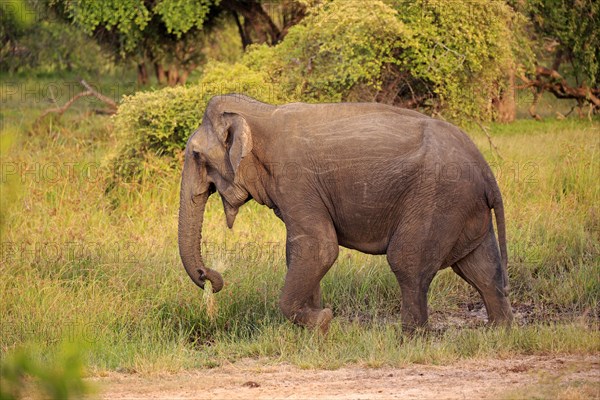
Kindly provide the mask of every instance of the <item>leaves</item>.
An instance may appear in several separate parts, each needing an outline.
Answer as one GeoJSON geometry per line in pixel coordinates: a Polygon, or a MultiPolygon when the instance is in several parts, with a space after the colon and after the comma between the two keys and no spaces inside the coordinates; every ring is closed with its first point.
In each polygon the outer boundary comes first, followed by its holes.
{"type": "Polygon", "coordinates": [[[65,1],[65,9],[69,16],[73,19],[74,23],[81,27],[86,33],[91,34],[99,27],[103,27],[109,31],[115,30],[121,36],[125,51],[131,51],[143,37],[142,33],[148,24],[151,18],[151,13],[142,0],[107,0],[103,1],[85,0],[65,1]]]}
{"type": "Polygon", "coordinates": [[[115,184],[119,178],[136,179],[146,172],[144,167],[149,159],[154,159],[156,155],[164,155],[176,162],[177,158],[191,133],[200,125],[205,108],[209,100],[215,95],[233,93],[245,93],[257,99],[272,103],[281,103],[290,99],[283,96],[276,86],[270,84],[266,73],[254,71],[241,64],[231,64],[213,62],[206,70],[201,83],[191,86],[180,86],[145,92],[140,92],[124,98],[115,117],[115,128],[121,144],[116,155],[112,160],[115,184]]]}
{"type": "Polygon", "coordinates": [[[267,71],[271,82],[278,85],[294,99],[306,101],[380,101],[413,107],[419,105],[457,121],[468,119],[491,119],[494,113],[489,103],[503,91],[509,73],[516,67],[516,57],[527,59],[531,51],[527,43],[518,38],[525,20],[503,2],[452,2],[442,1],[416,2],[371,0],[367,8],[362,0],[329,0],[313,4],[307,17],[291,29],[285,39],[273,48],[251,47],[241,63],[256,71],[267,71]]]}
{"type": "Polygon", "coordinates": [[[166,26],[169,33],[174,33],[178,37],[187,32],[193,27],[201,29],[212,4],[213,0],[162,0],[156,4],[153,10],[157,15],[160,15],[166,26]]]}
{"type": "Polygon", "coordinates": [[[310,4],[307,16],[298,24],[292,27],[285,38],[277,46],[258,45],[250,46],[241,60],[234,64],[209,62],[200,84],[186,88],[178,88],[138,94],[125,100],[116,117],[117,130],[128,134],[122,158],[138,154],[153,153],[175,155],[184,145],[187,138],[199,124],[206,103],[213,95],[233,92],[242,93],[272,103],[295,101],[320,102],[355,101],[383,101],[401,105],[409,100],[431,112],[443,113],[445,118],[461,121],[468,118],[488,119],[492,117],[491,99],[498,97],[509,72],[514,67],[517,43],[516,34],[522,21],[517,13],[502,2],[489,3],[482,0],[467,2],[448,2],[444,1],[416,2],[370,0],[366,8],[364,0],[324,0],[310,4]]]}
{"type": "Polygon", "coordinates": [[[97,38],[106,44],[115,47],[121,58],[136,57],[140,63],[148,52],[151,58],[162,61],[173,62],[173,57],[167,61],[163,59],[168,49],[186,47],[186,58],[199,58],[198,49],[189,45],[189,40],[198,41],[198,33],[202,31],[205,22],[211,8],[218,4],[219,0],[166,0],[155,2],[151,0],[105,0],[101,1],[87,0],[63,0],[66,12],[74,23],[90,35],[102,32],[97,38]]]}
{"type": "MultiPolygon", "coordinates": [[[[600,33],[598,29],[600,25],[600,2],[591,0],[528,0],[524,8],[530,15],[541,41],[555,40],[566,59],[571,59],[573,68],[573,76],[579,80],[585,80],[589,86],[596,86],[600,81],[600,33]]],[[[544,47],[542,42],[540,49],[544,47]]]]}
{"type": "Polygon", "coordinates": [[[525,20],[503,2],[472,1],[466,2],[448,2],[443,0],[424,2],[406,2],[398,0],[394,4],[402,21],[415,32],[414,40],[403,56],[408,69],[413,76],[420,78],[431,91],[437,95],[436,108],[448,118],[460,121],[466,119],[491,119],[493,110],[489,106],[491,99],[499,96],[510,70],[515,67],[517,53],[521,51],[528,55],[531,51],[526,43],[520,43],[518,38],[525,20]]]}

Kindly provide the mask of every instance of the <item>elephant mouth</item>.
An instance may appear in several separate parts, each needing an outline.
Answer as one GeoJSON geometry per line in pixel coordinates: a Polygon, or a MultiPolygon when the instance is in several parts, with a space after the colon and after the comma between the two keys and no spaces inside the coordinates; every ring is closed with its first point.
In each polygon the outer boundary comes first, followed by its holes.
{"type": "Polygon", "coordinates": [[[211,182],[210,184],[209,182],[208,192],[209,196],[213,194],[217,191],[215,184],[211,182]]]}

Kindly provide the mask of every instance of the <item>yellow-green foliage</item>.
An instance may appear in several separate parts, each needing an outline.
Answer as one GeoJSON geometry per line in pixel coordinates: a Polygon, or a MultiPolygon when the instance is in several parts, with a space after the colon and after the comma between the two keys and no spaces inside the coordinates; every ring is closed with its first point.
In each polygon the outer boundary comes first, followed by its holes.
{"type": "Polygon", "coordinates": [[[238,64],[231,66],[219,63],[215,63],[208,68],[199,84],[191,86],[181,86],[146,92],[140,92],[124,98],[115,119],[115,126],[118,134],[125,140],[137,139],[141,152],[150,150],[172,155],[178,150],[200,123],[208,100],[213,96],[220,94],[235,92],[247,93],[259,99],[274,102],[279,100],[278,94],[269,86],[264,73],[253,71],[242,65],[238,64]]]}
{"type": "Polygon", "coordinates": [[[283,90],[298,99],[311,102],[320,101],[340,101],[348,99],[353,89],[363,85],[376,90],[380,88],[383,69],[387,64],[396,64],[400,61],[395,56],[401,48],[410,46],[411,31],[398,19],[397,12],[381,1],[372,1],[366,8],[364,1],[326,1],[312,8],[308,16],[299,24],[291,28],[282,43],[272,48],[263,45],[251,48],[243,60],[252,70],[269,70],[272,81],[283,86],[283,90]]]}
{"type": "Polygon", "coordinates": [[[368,3],[358,0],[329,0],[311,6],[307,17],[291,29],[283,41],[275,47],[255,46],[247,52],[242,62],[255,71],[269,71],[270,80],[299,101],[398,101],[397,95],[404,100],[424,96],[429,98],[429,107],[452,119],[461,121],[467,118],[490,119],[493,115],[491,100],[499,97],[505,86],[508,74],[515,68],[517,52],[521,62],[527,61],[531,54],[528,44],[518,36],[524,25],[524,18],[502,2],[473,1],[467,2],[454,1],[408,2],[399,0],[386,2],[375,0],[368,3]]]}
{"type": "Polygon", "coordinates": [[[252,48],[245,57],[245,63],[254,69],[272,71],[272,80],[284,86],[284,90],[295,94],[296,98],[307,101],[372,101],[376,99],[393,102],[395,94],[406,97],[427,96],[431,98],[430,106],[452,119],[477,118],[488,119],[492,117],[491,99],[498,97],[512,68],[516,66],[515,57],[517,50],[522,62],[530,56],[531,52],[526,42],[518,37],[525,20],[503,2],[449,2],[445,1],[421,2],[392,1],[387,4],[381,1],[371,1],[367,8],[363,1],[325,1],[310,9],[310,14],[298,25],[292,28],[284,41],[273,49],[252,48]],[[381,85],[392,82],[391,88],[381,85]]]}
{"type": "Polygon", "coordinates": [[[39,349],[35,349],[34,346],[24,347],[14,350],[9,355],[4,355],[0,364],[0,400],[17,400],[23,398],[45,398],[55,400],[79,399],[91,391],[91,387],[83,381],[84,373],[82,354],[73,343],[68,344],[64,343],[52,360],[39,360],[39,349]]]}
{"type": "MultiPolygon", "coordinates": [[[[126,136],[117,164],[116,172],[125,176],[138,175],[144,168],[143,161],[154,155],[176,155],[199,123],[207,100],[213,95],[240,92],[271,103],[294,101],[320,102],[355,101],[393,101],[425,97],[430,111],[441,112],[448,118],[460,121],[469,118],[490,119],[493,114],[491,99],[497,98],[503,89],[507,74],[515,67],[515,53],[518,42],[516,33],[522,25],[520,16],[503,2],[416,2],[371,0],[366,7],[363,0],[328,0],[309,4],[308,15],[298,24],[292,27],[282,42],[272,47],[264,45],[250,47],[238,63],[209,62],[199,83],[188,87],[171,88],[135,95],[125,99],[116,118],[117,131],[126,136]]],[[[529,54],[527,46],[521,46],[523,55],[529,54]]]]}
{"type": "Polygon", "coordinates": [[[427,88],[436,93],[433,99],[445,117],[459,121],[469,118],[489,120],[494,116],[490,101],[499,97],[506,84],[508,74],[520,63],[528,64],[533,56],[524,32],[525,19],[503,1],[476,0],[472,1],[457,1],[437,0],[425,2],[415,2],[399,0],[393,0],[392,3],[398,12],[398,17],[410,28],[414,35],[413,40],[400,57],[407,72],[411,75],[422,80],[427,88]]]}
{"type": "Polygon", "coordinates": [[[286,99],[278,90],[278,87],[269,82],[264,72],[254,71],[241,64],[228,64],[215,62],[208,66],[200,83],[190,86],[181,86],[145,92],[139,92],[130,96],[125,96],[114,119],[116,132],[120,146],[112,164],[115,177],[140,177],[167,166],[169,161],[159,160],[156,156],[166,155],[170,157],[177,157],[192,132],[199,126],[208,100],[215,95],[231,93],[246,93],[253,97],[267,102],[278,103],[286,99]]]}

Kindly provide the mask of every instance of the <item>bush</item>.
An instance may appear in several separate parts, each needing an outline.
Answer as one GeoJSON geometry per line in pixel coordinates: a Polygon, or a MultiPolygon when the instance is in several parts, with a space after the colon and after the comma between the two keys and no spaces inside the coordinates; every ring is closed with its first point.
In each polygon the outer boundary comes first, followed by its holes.
{"type": "Polygon", "coordinates": [[[271,79],[282,87],[285,92],[300,100],[312,102],[320,101],[337,102],[351,99],[372,101],[372,98],[362,98],[353,94],[358,87],[367,87],[376,91],[381,89],[383,69],[389,64],[397,65],[402,62],[397,56],[402,48],[410,47],[412,32],[398,19],[397,12],[380,1],[372,1],[366,9],[363,1],[326,1],[313,8],[308,16],[299,24],[293,27],[283,41],[277,47],[269,48],[264,45],[251,48],[242,61],[254,70],[265,70],[270,72],[271,79]]]}
{"type": "Polygon", "coordinates": [[[499,99],[507,88],[508,79],[516,67],[516,59],[529,60],[532,54],[527,42],[520,39],[525,19],[502,2],[409,2],[398,0],[386,2],[373,0],[367,8],[362,0],[329,0],[311,8],[308,16],[299,24],[293,27],[280,45],[270,48],[266,45],[250,48],[242,62],[255,71],[268,71],[271,80],[294,98],[304,101],[378,101],[412,108],[419,107],[430,113],[439,113],[459,123],[468,119],[491,119],[495,116],[491,101],[499,99]]]}
{"type": "Polygon", "coordinates": [[[487,3],[483,1],[465,2],[416,2],[372,0],[367,8],[362,0],[329,0],[310,5],[307,17],[291,28],[282,42],[275,46],[260,45],[250,47],[239,63],[231,64],[210,61],[199,85],[136,94],[125,99],[116,118],[117,131],[124,135],[124,145],[116,162],[117,175],[139,175],[149,154],[174,156],[182,149],[187,138],[199,124],[206,103],[212,95],[237,92],[273,103],[292,101],[323,102],[354,101],[378,101],[442,114],[447,118],[460,122],[469,119],[491,119],[493,115],[492,100],[498,100],[506,88],[507,77],[514,72],[516,48],[522,48],[525,55],[529,54],[528,46],[519,46],[516,33],[522,25],[519,15],[502,2],[487,3]],[[132,158],[141,162],[128,162],[132,158]]]}
{"type": "Polygon", "coordinates": [[[32,346],[20,348],[8,353],[0,364],[0,400],[15,400],[23,398],[43,398],[59,400],[64,400],[73,398],[80,399],[92,392],[91,387],[84,380],[84,364],[82,355],[73,344],[68,345],[64,344],[52,359],[39,360],[38,350],[32,346]]]}
{"type": "Polygon", "coordinates": [[[474,0],[469,2],[443,0],[424,3],[394,0],[393,3],[399,17],[414,32],[414,39],[402,55],[404,71],[421,83],[421,90],[405,90],[405,97],[429,96],[431,108],[452,120],[462,122],[468,119],[490,120],[495,117],[492,101],[499,99],[508,88],[509,78],[517,67],[517,60],[531,67],[533,55],[528,42],[524,37],[525,18],[501,1],[474,0]]]}
{"type": "Polygon", "coordinates": [[[215,62],[208,66],[200,83],[192,86],[180,86],[145,92],[140,92],[124,98],[115,117],[115,128],[120,146],[116,155],[111,162],[113,174],[112,186],[121,178],[138,180],[172,164],[179,159],[188,138],[201,122],[205,107],[210,98],[216,95],[236,92],[245,93],[260,100],[275,103],[280,103],[289,100],[279,92],[278,87],[270,83],[265,73],[254,71],[241,64],[233,65],[215,62]],[[167,161],[156,163],[156,156],[167,156],[167,161]]]}

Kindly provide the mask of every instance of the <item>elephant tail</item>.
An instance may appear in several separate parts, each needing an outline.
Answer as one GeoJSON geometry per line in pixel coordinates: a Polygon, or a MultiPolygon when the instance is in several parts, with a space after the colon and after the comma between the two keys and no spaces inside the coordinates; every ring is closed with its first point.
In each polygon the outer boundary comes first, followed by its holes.
{"type": "Polygon", "coordinates": [[[508,291],[508,274],[507,270],[508,262],[508,258],[506,234],[506,227],[503,201],[500,190],[496,180],[490,170],[490,175],[489,190],[487,194],[488,206],[494,211],[496,222],[499,246],[501,258],[501,264],[505,291],[508,291]]]}

